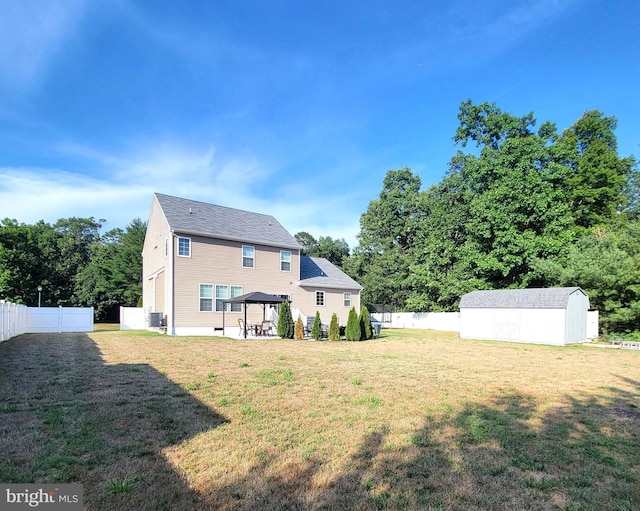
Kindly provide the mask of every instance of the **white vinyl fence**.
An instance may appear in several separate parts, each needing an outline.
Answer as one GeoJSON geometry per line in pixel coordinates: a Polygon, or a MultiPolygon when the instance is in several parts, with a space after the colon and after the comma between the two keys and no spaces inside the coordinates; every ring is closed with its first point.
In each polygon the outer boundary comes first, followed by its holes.
{"type": "Polygon", "coordinates": [[[92,307],[85,308],[75,307],[28,307],[27,320],[27,333],[68,332],[88,332],[93,331],[93,323],[94,315],[92,307]]]}
{"type": "MultiPolygon", "coordinates": [[[[404,312],[391,314],[373,313],[371,315],[372,319],[381,322],[384,327],[425,329],[456,332],[460,332],[460,312],[438,312],[420,313],[404,312]],[[383,319],[387,320],[385,323],[383,319]]],[[[587,311],[587,339],[596,339],[599,334],[599,313],[597,310],[587,311]]]]}
{"type": "Polygon", "coordinates": [[[26,333],[78,332],[93,332],[93,325],[94,313],[93,308],[61,307],[30,307],[0,300],[0,341],[8,340],[12,337],[26,333]]]}
{"type": "Polygon", "coordinates": [[[383,323],[384,327],[403,328],[430,329],[434,330],[460,332],[460,316],[459,312],[403,312],[389,314],[375,313],[371,314],[371,318],[383,323]],[[383,322],[383,316],[388,320],[391,316],[391,321],[383,322]]]}
{"type": "Polygon", "coordinates": [[[20,335],[26,332],[27,320],[27,311],[28,307],[26,306],[0,300],[0,341],[5,341],[15,336],[20,335]]]}
{"type": "Polygon", "coordinates": [[[146,324],[144,310],[142,307],[120,307],[120,330],[142,330],[146,329],[146,324]]]}

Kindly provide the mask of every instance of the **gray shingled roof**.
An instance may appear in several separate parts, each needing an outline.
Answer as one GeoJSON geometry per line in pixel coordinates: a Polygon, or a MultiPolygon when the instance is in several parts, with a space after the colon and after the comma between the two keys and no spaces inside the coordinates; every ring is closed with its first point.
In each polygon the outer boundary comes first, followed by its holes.
{"type": "Polygon", "coordinates": [[[186,199],[154,193],[171,229],[177,233],[197,235],[285,248],[298,249],[302,248],[295,238],[272,216],[186,199]]]}
{"type": "Polygon", "coordinates": [[[563,288],[536,288],[505,290],[493,290],[475,291],[462,295],[459,308],[543,308],[562,309],[566,308],[570,296],[577,291],[586,295],[582,289],[578,287],[565,287],[563,288]]]}
{"type": "Polygon", "coordinates": [[[300,259],[300,286],[313,286],[327,288],[355,289],[359,290],[364,289],[357,282],[347,275],[340,269],[325,258],[302,256],[300,259]]]}

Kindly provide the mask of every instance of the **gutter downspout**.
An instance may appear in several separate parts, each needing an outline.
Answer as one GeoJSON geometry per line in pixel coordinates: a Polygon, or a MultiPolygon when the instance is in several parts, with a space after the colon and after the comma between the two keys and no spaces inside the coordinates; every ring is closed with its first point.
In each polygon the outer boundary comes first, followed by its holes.
{"type": "Polygon", "coordinates": [[[167,333],[171,335],[175,335],[175,248],[175,240],[177,237],[173,229],[171,231],[171,245],[169,254],[170,280],[170,287],[171,291],[169,295],[169,304],[168,310],[170,310],[170,314],[167,319],[167,333]]]}

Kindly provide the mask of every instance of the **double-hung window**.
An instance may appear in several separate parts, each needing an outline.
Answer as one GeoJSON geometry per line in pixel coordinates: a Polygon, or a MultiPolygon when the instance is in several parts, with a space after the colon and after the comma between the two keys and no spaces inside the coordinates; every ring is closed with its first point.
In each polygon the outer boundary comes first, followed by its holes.
{"type": "Polygon", "coordinates": [[[351,305],[351,293],[349,292],[344,292],[343,295],[343,305],[346,307],[350,307],[351,305]]]}
{"type": "Polygon", "coordinates": [[[209,312],[213,311],[213,285],[209,284],[200,284],[200,288],[199,301],[200,302],[199,309],[202,312],[209,312]]]}
{"type": "Polygon", "coordinates": [[[178,237],[177,255],[183,257],[191,257],[191,239],[186,237],[178,237]]]}
{"type": "Polygon", "coordinates": [[[255,268],[255,247],[243,245],[242,248],[242,266],[246,268],[255,268]]]}
{"type": "Polygon", "coordinates": [[[323,291],[316,291],[315,294],[315,305],[318,306],[325,306],[325,292],[323,291]]]}
{"type": "Polygon", "coordinates": [[[291,270],[291,263],[292,253],[289,251],[281,251],[280,254],[280,269],[281,271],[290,272],[291,270]]]}
{"type": "Polygon", "coordinates": [[[225,285],[215,285],[216,308],[215,308],[216,312],[223,312],[225,305],[223,302],[229,298],[229,286],[225,285]]]}
{"type": "MultiPolygon", "coordinates": [[[[241,286],[233,286],[232,284],[231,289],[231,298],[234,298],[242,295],[243,293],[243,287],[241,286]]],[[[230,306],[230,311],[233,312],[241,312],[242,308],[242,304],[240,303],[231,303],[230,306]]]]}

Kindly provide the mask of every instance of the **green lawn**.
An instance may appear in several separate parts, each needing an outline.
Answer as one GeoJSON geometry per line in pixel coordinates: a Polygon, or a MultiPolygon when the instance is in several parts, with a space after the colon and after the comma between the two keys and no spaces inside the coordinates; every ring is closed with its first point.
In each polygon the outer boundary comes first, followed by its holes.
{"type": "Polygon", "coordinates": [[[316,509],[337,510],[417,509],[432,510],[640,510],[640,352],[586,347],[557,347],[463,340],[451,333],[409,330],[384,330],[381,338],[361,343],[272,340],[234,340],[202,337],[180,338],[141,333],[104,330],[86,334],[27,334],[0,344],[0,424],[0,482],[82,482],[88,510],[316,509]]]}

